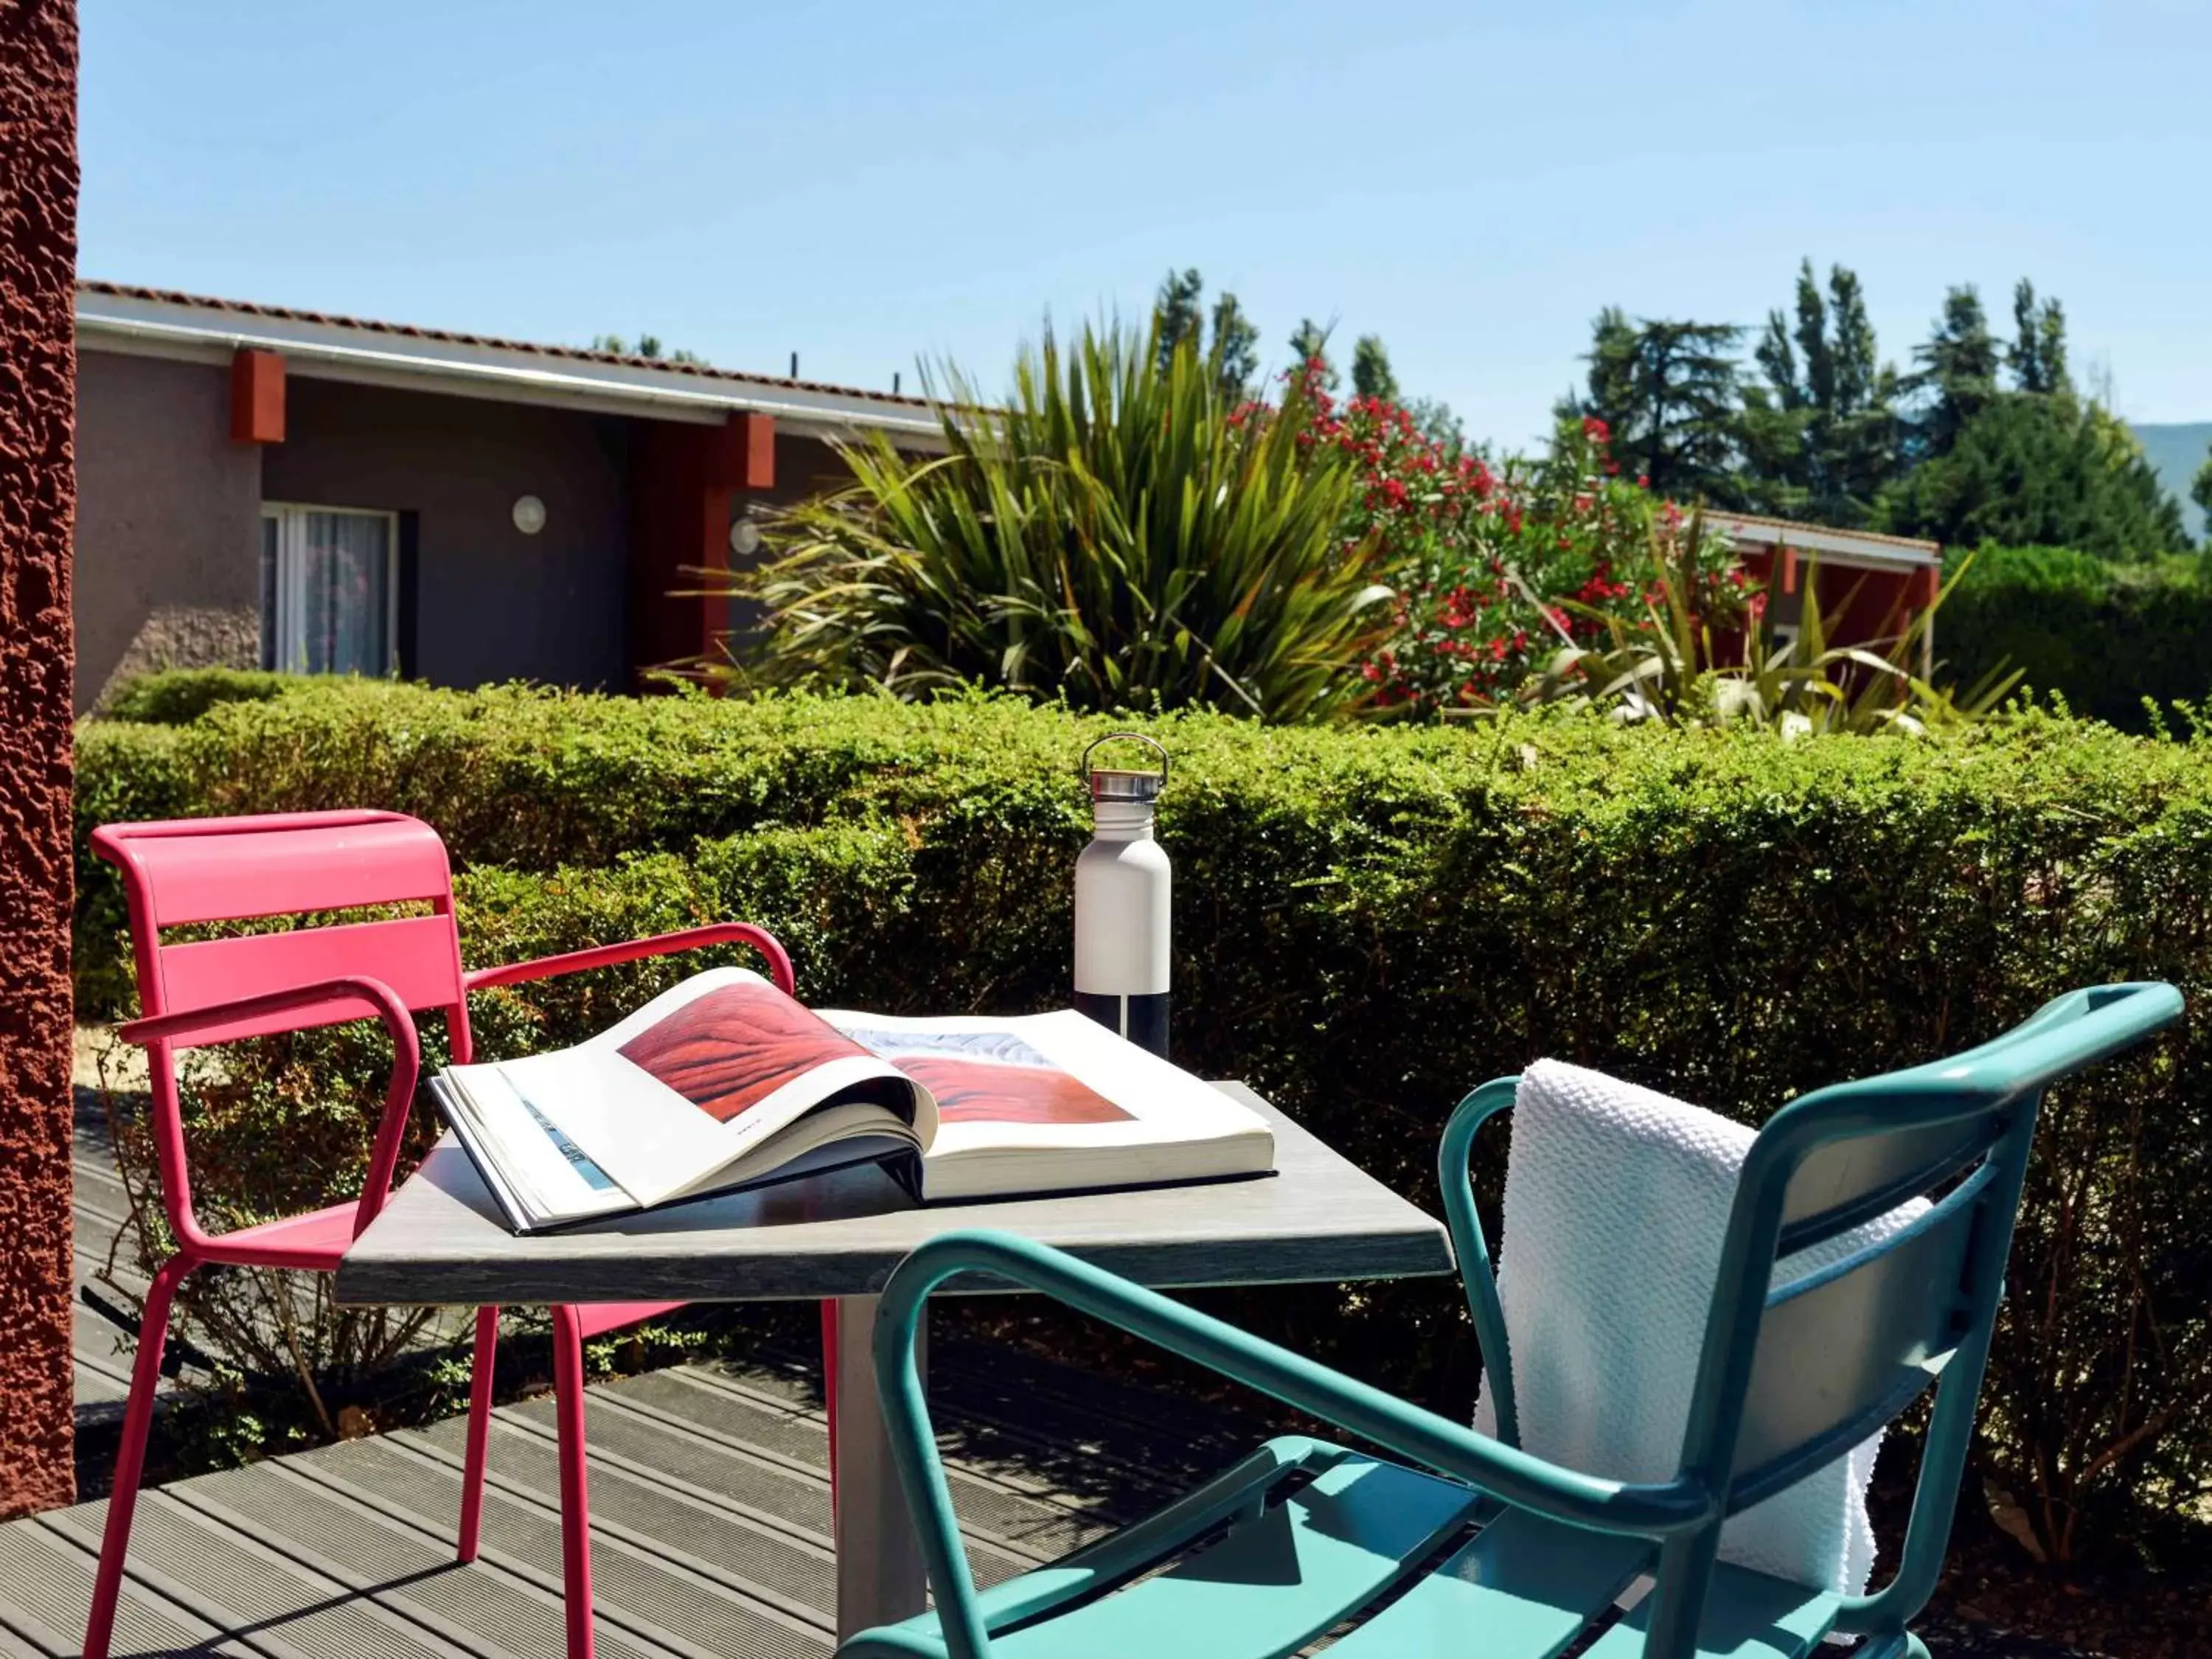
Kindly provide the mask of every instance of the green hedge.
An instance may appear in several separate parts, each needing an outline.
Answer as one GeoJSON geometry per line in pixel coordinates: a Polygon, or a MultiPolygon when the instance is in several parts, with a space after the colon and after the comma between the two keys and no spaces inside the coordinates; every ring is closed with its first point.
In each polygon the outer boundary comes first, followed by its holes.
{"type": "MultiPolygon", "coordinates": [[[[2192,998],[2186,1031],[2049,1103],[1985,1416],[1983,1449],[2054,1545],[2122,1537],[2125,1499],[2184,1514],[2212,1477],[2212,1221],[2204,995],[2212,990],[2212,750],[2029,714],[1945,744],[1618,729],[1601,720],[1528,717],[1479,729],[1269,730],[1212,715],[1148,723],[1176,757],[1161,829],[1177,867],[1176,1030],[1179,1059],[1207,1074],[1244,1076],[1398,1190],[1432,1204],[1435,1136],[1467,1087],[1547,1054],[1606,1068],[1755,1122],[1796,1093],[1837,1079],[1917,1061],[1991,1035],[2061,990],[2091,981],[2166,977],[2192,998]]],[[[764,921],[788,937],[807,996],[900,1011],[1040,1008],[1066,999],[1072,861],[1087,831],[1073,762],[1103,722],[981,697],[925,708],[872,700],[645,701],[358,686],[218,707],[185,728],[89,732],[84,762],[140,781],[95,780],[86,799],[201,811],[374,804],[416,810],[447,830],[466,866],[459,882],[467,954],[484,963],[734,915],[764,921]]],[[[1449,1285],[1419,1285],[1253,1299],[1242,1310],[1290,1339],[1455,1408],[1465,1407],[1474,1349],[1449,1285]]],[[[623,969],[501,1007],[501,1042],[568,1039],[594,1029],[678,969],[623,969]]]]}
{"type": "Polygon", "coordinates": [[[267,701],[308,684],[306,677],[270,672],[216,667],[158,671],[128,680],[110,696],[101,712],[107,719],[174,726],[191,722],[219,703],[244,701],[267,701]]]}
{"type": "Polygon", "coordinates": [[[2149,729],[2145,698],[2162,706],[2212,697],[2212,577],[2202,556],[2179,556],[2121,564],[2065,548],[1988,546],[1979,550],[1966,574],[1946,600],[1937,623],[1937,647],[1955,679],[1966,684],[2002,664],[2025,671],[2025,684],[2039,693],[2056,693],[2072,710],[2134,732],[2149,729]]]}

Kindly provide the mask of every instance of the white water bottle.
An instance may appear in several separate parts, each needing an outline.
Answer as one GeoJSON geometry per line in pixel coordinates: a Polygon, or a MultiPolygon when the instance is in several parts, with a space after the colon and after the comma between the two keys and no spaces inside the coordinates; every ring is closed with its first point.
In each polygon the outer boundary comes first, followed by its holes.
{"type": "Polygon", "coordinates": [[[1161,744],[1140,733],[1114,733],[1093,742],[1085,751],[1082,766],[1094,811],[1094,837],[1077,860],[1074,896],[1074,1003],[1077,1009],[1146,1049],[1165,1057],[1168,1047],[1171,871],[1169,858],[1154,837],[1156,803],[1167,779],[1168,757],[1161,744]],[[1160,757],[1158,771],[1093,769],[1090,757],[1100,745],[1115,740],[1146,744],[1160,757]]]}

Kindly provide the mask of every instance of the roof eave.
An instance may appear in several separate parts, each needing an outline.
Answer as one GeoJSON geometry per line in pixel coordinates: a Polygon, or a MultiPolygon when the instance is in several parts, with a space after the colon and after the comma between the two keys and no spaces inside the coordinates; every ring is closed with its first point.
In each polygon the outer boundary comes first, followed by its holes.
{"type": "Polygon", "coordinates": [[[1705,521],[1737,544],[1788,548],[1838,565],[1879,569],[1913,569],[1942,564],[1941,545],[1934,543],[1916,544],[1897,539],[1881,539],[1814,526],[1787,525],[1708,511],[1705,521]]]}
{"type": "Polygon", "coordinates": [[[770,414],[792,432],[830,438],[877,429],[905,443],[942,441],[942,428],[927,408],[887,405],[867,398],[751,382],[735,375],[704,376],[642,363],[596,362],[489,345],[392,335],[337,324],[216,310],[134,296],[79,293],[76,303],[77,337],[85,348],[187,361],[222,362],[240,349],[281,352],[290,372],[301,377],[704,424],[720,423],[734,410],[770,414]]]}

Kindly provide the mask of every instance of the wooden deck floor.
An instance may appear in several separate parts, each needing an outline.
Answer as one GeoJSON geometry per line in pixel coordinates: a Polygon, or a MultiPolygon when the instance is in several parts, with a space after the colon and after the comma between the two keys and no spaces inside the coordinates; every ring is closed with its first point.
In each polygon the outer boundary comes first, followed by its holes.
{"type": "MultiPolygon", "coordinates": [[[[130,1212],[130,1203],[111,1143],[106,1085],[121,1089],[115,1099],[125,1110],[143,1109],[143,1095],[131,1092],[143,1075],[143,1063],[100,1029],[80,1028],[75,1097],[73,1211],[75,1270],[72,1340],[76,1413],[78,1428],[94,1431],[120,1421],[135,1355],[137,1316],[147,1285],[131,1247],[116,1248],[130,1212]]],[[[442,1347],[467,1326],[469,1316],[464,1311],[420,1334],[421,1347],[442,1347]]],[[[190,1382],[200,1376],[191,1354],[172,1352],[173,1375],[190,1382]]],[[[163,1395],[174,1393],[175,1382],[164,1380],[163,1395]]]]}
{"type": "MultiPolygon", "coordinates": [[[[563,1652],[553,1407],[541,1398],[497,1413],[479,1561],[462,1568],[451,1557],[459,1489],[462,1424],[457,1419],[173,1483],[142,1497],[114,1651],[119,1656],[211,1653],[258,1659],[534,1658],[563,1652]]],[[[598,1649],[608,1659],[670,1655],[771,1659],[831,1652],[833,1582],[824,1421],[812,1357],[787,1353],[749,1364],[689,1366],[593,1387],[588,1408],[598,1649]]],[[[933,1345],[931,1390],[978,1580],[993,1583],[1153,1507],[1248,1449],[1257,1431],[1193,1401],[940,1334],[933,1345]]],[[[106,1506],[103,1500],[0,1524],[0,1659],[77,1655],[106,1506]]],[[[97,1097],[80,1090],[76,1190],[79,1298],[75,1344],[80,1427],[119,1415],[133,1348],[128,1329],[93,1304],[130,1310],[101,1283],[109,1241],[125,1214],[97,1097]]],[[[2064,1659],[2070,1649],[1930,1619],[1920,1626],[1939,1659],[2064,1659]]]]}
{"type": "MultiPolygon", "coordinates": [[[[349,1443],[172,1484],[141,1498],[116,1653],[209,1652],[284,1659],[468,1655],[515,1659],[562,1652],[558,1514],[551,1403],[538,1399],[497,1413],[479,1561],[459,1567],[450,1554],[461,1475],[461,1420],[349,1443]]],[[[588,1407],[599,1644],[609,1659],[672,1654],[776,1659],[830,1652],[833,1589],[824,1425],[815,1376],[793,1361],[683,1367],[594,1387],[588,1407]]],[[[1177,1490],[1223,1456],[1191,1443],[1187,1410],[1175,1401],[1014,1356],[939,1344],[933,1375],[978,1577],[988,1583],[1052,1557],[1177,1490]]],[[[106,1504],[103,1500],[0,1525],[0,1656],[76,1654],[106,1504]]]]}
{"type": "Polygon", "coordinates": [[[108,1142],[105,1110],[95,1091],[81,1085],[76,1091],[73,1198],[76,1297],[73,1312],[73,1354],[76,1402],[81,1426],[119,1417],[127,1392],[133,1357],[136,1304],[143,1283],[111,1266],[111,1249],[125,1224],[130,1207],[108,1142]],[[120,1276],[121,1285],[108,1281],[120,1276]]]}
{"type": "MultiPolygon", "coordinates": [[[[458,1655],[526,1659],[563,1651],[553,1406],[544,1397],[497,1412],[479,1561],[463,1568],[452,1559],[461,1466],[462,1421],[366,1438],[149,1490],[140,1501],[115,1654],[216,1653],[278,1659],[415,1659],[458,1655]]],[[[830,1652],[834,1589],[824,1419],[813,1358],[793,1352],[746,1365],[691,1365],[593,1387],[588,1406],[599,1650],[611,1659],[667,1655],[779,1659],[830,1652]]],[[[1178,1401],[1001,1351],[938,1342],[932,1377],[978,1578],[988,1583],[1044,1560],[1171,1496],[1240,1450],[1210,1419],[1213,1443],[1192,1444],[1201,1416],[1178,1401]]],[[[76,1206],[78,1285],[74,1344],[79,1427],[93,1430],[120,1415],[131,1362],[137,1282],[126,1268],[114,1285],[108,1249],[127,1212],[97,1090],[78,1090],[76,1206]]],[[[106,1504],[102,1500],[0,1524],[0,1659],[78,1654],[106,1504]]]]}

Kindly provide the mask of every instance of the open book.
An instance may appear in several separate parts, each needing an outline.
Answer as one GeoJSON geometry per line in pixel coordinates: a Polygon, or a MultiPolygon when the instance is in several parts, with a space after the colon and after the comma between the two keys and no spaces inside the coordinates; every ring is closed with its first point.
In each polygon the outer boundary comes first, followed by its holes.
{"type": "Polygon", "coordinates": [[[537,1231],[866,1162],[881,1163],[919,1199],[962,1199],[1211,1179],[1273,1170],[1273,1133],[1249,1109],[1073,1010],[1035,1016],[910,1018],[805,1008],[753,972],[724,968],[695,975],[586,1043],[531,1058],[447,1068],[430,1085],[463,1146],[518,1232],[537,1231]]]}

